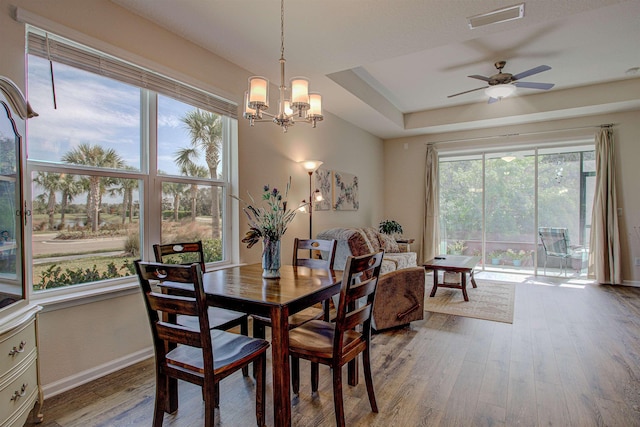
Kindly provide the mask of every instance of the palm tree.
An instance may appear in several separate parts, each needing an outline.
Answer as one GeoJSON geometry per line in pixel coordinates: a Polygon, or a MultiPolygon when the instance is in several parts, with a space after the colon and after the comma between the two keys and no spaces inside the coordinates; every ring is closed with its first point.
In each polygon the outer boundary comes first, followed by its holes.
{"type": "Polygon", "coordinates": [[[60,205],[61,217],[61,226],[64,227],[66,210],[69,203],[72,202],[75,197],[83,192],[83,188],[82,184],[78,181],[74,175],[70,174],[61,174],[60,189],[62,194],[61,199],[60,205]]]}
{"type": "MultiPolygon", "coordinates": [[[[133,191],[138,188],[138,181],[134,179],[124,178],[117,178],[114,183],[116,187],[109,190],[111,194],[118,194],[123,196],[122,209],[122,223],[124,225],[128,214],[129,223],[131,224],[133,220],[133,191]]],[[[131,166],[124,166],[124,169],[129,170],[136,170],[138,169],[131,166]]]]}
{"type": "MultiPolygon", "coordinates": [[[[83,143],[62,156],[62,161],[67,163],[91,166],[105,168],[119,169],[124,167],[124,161],[116,151],[112,149],[105,149],[98,145],[93,145],[83,143]]],[[[113,179],[92,175],[88,179],[89,189],[87,199],[87,217],[93,232],[98,231],[99,217],[99,213],[101,206],[102,196],[108,187],[113,184],[113,179]]]]}
{"type": "Polygon", "coordinates": [[[179,219],[179,210],[181,199],[185,189],[185,185],[181,183],[177,183],[165,182],[163,185],[163,193],[170,194],[173,198],[173,212],[174,220],[176,223],[179,219]]]}
{"type": "MultiPolygon", "coordinates": [[[[181,120],[188,128],[191,140],[191,144],[190,148],[185,148],[179,151],[177,162],[180,167],[181,161],[189,160],[191,162],[199,157],[200,151],[204,151],[210,177],[214,179],[218,178],[217,170],[221,160],[222,140],[222,121],[220,116],[207,111],[196,109],[186,114],[181,120]]],[[[220,238],[220,212],[218,200],[218,187],[211,187],[211,193],[212,197],[211,206],[213,229],[213,238],[220,238]]]]}
{"type": "Polygon", "coordinates": [[[59,173],[52,173],[39,171],[33,181],[33,182],[44,189],[47,194],[47,208],[49,229],[54,229],[54,218],[56,202],[56,192],[61,189],[61,181],[59,173]]]}
{"type": "MultiPolygon", "coordinates": [[[[196,164],[192,162],[188,155],[184,154],[185,150],[189,152],[189,149],[181,149],[176,154],[176,163],[180,168],[181,175],[193,177],[205,178],[209,175],[209,171],[204,167],[196,164]]],[[[190,185],[189,192],[190,190],[191,206],[191,218],[192,222],[196,222],[196,214],[198,191],[198,185],[194,183],[190,185]]]]}

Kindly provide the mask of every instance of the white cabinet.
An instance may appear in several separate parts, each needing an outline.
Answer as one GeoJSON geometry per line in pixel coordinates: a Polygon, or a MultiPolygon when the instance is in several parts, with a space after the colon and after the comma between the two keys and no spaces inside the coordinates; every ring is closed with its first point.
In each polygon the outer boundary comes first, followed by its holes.
{"type": "Polygon", "coordinates": [[[29,303],[24,271],[24,233],[25,221],[30,214],[26,209],[23,197],[23,184],[22,175],[25,158],[24,136],[26,119],[37,116],[31,109],[18,87],[7,78],[0,76],[0,427],[23,426],[36,402],[40,403],[34,415],[42,421],[41,409],[43,397],[39,379],[37,337],[37,318],[41,307],[29,303]]]}
{"type": "Polygon", "coordinates": [[[35,412],[37,418],[42,419],[41,408],[43,400],[42,391],[39,384],[37,359],[38,357],[36,328],[37,314],[41,307],[22,303],[17,307],[12,307],[9,313],[1,315],[0,320],[0,427],[23,426],[37,401],[39,406],[35,412]]]}

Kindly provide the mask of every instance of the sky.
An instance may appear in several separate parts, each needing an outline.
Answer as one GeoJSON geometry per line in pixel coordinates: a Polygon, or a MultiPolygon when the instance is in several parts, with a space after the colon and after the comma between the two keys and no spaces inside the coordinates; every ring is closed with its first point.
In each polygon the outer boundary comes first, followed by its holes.
{"type": "MultiPolygon", "coordinates": [[[[28,100],[39,116],[28,121],[27,159],[60,162],[63,155],[83,143],[114,149],[124,160],[126,164],[139,170],[141,166],[140,132],[141,114],[140,89],[130,85],[58,63],[53,64],[57,109],[54,108],[49,61],[29,54],[28,100]]],[[[180,121],[193,107],[160,94],[158,102],[158,165],[163,172],[174,175],[181,175],[173,160],[178,149],[188,147],[190,143],[188,128],[180,121]]],[[[207,166],[203,156],[195,163],[207,166]]]]}

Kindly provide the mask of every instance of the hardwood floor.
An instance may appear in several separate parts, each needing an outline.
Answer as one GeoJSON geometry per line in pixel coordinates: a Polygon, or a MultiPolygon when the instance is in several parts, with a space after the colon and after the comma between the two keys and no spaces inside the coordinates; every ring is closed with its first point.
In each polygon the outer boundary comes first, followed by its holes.
{"type": "MultiPolygon", "coordinates": [[[[507,324],[426,312],[424,321],[413,322],[410,327],[374,335],[372,361],[379,414],[371,413],[363,380],[355,387],[345,386],[344,395],[347,426],[640,426],[640,288],[589,285],[579,280],[555,281],[512,274],[509,279],[517,281],[514,323],[507,324]]],[[[154,394],[153,363],[151,359],[45,401],[42,427],[133,426],[151,426],[154,394]]],[[[335,426],[330,373],[322,366],[318,395],[310,394],[309,365],[301,360],[301,394],[292,398],[293,425],[298,426],[335,426]]],[[[220,407],[216,414],[217,426],[255,426],[253,381],[238,374],[221,381],[220,407]]],[[[189,384],[180,383],[180,408],[175,415],[165,415],[164,425],[168,427],[202,426],[202,405],[200,389],[189,384]]],[[[267,391],[267,425],[273,426],[272,399],[269,368],[267,391]]],[[[476,279],[497,277],[486,273],[478,273],[476,279]]]]}

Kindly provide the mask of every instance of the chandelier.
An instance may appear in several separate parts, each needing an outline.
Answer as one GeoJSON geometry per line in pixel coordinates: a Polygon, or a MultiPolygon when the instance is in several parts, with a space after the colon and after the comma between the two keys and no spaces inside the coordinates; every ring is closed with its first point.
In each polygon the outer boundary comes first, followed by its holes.
{"type": "Polygon", "coordinates": [[[291,79],[290,92],[285,84],[284,32],[284,0],[281,0],[281,44],[280,71],[279,101],[277,114],[271,114],[266,112],[269,106],[269,81],[264,76],[250,76],[248,90],[244,96],[244,117],[249,120],[252,127],[255,122],[273,122],[282,127],[283,131],[287,132],[288,127],[293,125],[297,122],[304,122],[310,124],[315,128],[317,122],[323,120],[322,109],[322,98],[319,93],[309,92],[309,80],[304,77],[295,77],[291,79]],[[270,118],[263,120],[263,115],[270,118]]]}

